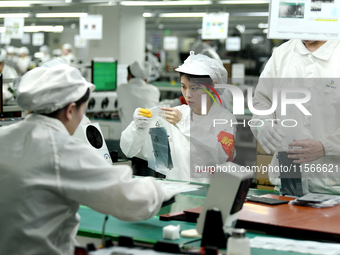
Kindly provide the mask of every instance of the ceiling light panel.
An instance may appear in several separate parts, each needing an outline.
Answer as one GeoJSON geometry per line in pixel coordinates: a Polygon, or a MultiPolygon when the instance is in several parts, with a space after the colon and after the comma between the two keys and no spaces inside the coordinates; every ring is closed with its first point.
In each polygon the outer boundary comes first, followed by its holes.
{"type": "Polygon", "coordinates": [[[30,1],[0,1],[0,7],[29,7],[31,5],[30,1]]]}
{"type": "Polygon", "coordinates": [[[0,13],[0,18],[25,18],[29,17],[29,14],[27,13],[0,13]]]}
{"type": "Polygon", "coordinates": [[[62,26],[24,26],[24,32],[59,32],[59,33],[63,31],[64,29],[64,27],[62,26]]]}
{"type": "Polygon", "coordinates": [[[269,4],[270,1],[268,0],[229,0],[231,1],[226,0],[224,1],[219,1],[216,3],[221,4],[269,4]]]}
{"type": "Polygon", "coordinates": [[[126,6],[171,6],[190,5],[208,5],[212,4],[212,1],[123,1],[119,4],[126,6]]]}
{"type": "Polygon", "coordinates": [[[156,16],[152,13],[143,13],[143,17],[148,18],[156,16]]]}
{"type": "Polygon", "coordinates": [[[240,18],[240,16],[245,17],[267,17],[269,16],[269,12],[244,12],[240,13],[230,13],[230,16],[235,16],[235,17],[239,16],[240,18]]]}
{"type": "Polygon", "coordinates": [[[166,18],[176,18],[180,17],[185,18],[198,17],[202,17],[207,14],[205,13],[201,12],[203,13],[163,13],[159,14],[159,17],[166,18]]]}
{"type": "Polygon", "coordinates": [[[76,17],[74,18],[81,17],[86,17],[89,15],[86,13],[38,13],[34,16],[37,18],[59,18],[76,17]]]}

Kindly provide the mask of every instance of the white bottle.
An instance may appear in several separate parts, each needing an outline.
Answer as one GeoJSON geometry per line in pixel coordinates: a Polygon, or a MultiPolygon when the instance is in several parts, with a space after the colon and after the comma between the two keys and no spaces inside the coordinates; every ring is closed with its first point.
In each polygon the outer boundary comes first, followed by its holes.
{"type": "Polygon", "coordinates": [[[227,255],[250,255],[250,249],[249,238],[245,237],[246,231],[245,229],[233,229],[232,234],[232,236],[228,238],[227,247],[227,255]]]}

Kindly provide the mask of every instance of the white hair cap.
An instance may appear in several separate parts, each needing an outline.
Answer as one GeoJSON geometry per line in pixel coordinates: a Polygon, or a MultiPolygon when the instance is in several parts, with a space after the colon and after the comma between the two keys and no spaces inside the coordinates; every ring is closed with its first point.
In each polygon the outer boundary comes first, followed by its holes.
{"type": "MultiPolygon", "coordinates": [[[[175,69],[177,71],[183,73],[194,75],[209,75],[212,80],[217,82],[217,84],[227,84],[228,80],[228,72],[220,61],[211,58],[205,55],[200,54],[194,55],[194,51],[190,51],[190,56],[186,59],[182,65],[175,69]]],[[[219,88],[215,90],[219,93],[217,94],[222,94],[224,90],[219,88]]]]}
{"type": "Polygon", "coordinates": [[[1,48],[0,49],[0,63],[5,61],[6,57],[7,57],[7,53],[6,50],[5,50],[1,48]]]}
{"type": "Polygon", "coordinates": [[[62,49],[66,49],[70,51],[72,51],[72,45],[68,43],[64,43],[66,44],[63,44],[62,49]]]}
{"type": "Polygon", "coordinates": [[[153,48],[152,44],[148,43],[146,43],[145,48],[146,46],[146,50],[151,52],[153,49],[153,48]]]}
{"type": "Polygon", "coordinates": [[[15,49],[13,46],[9,46],[6,48],[7,52],[8,53],[14,53],[15,49]]]}
{"type": "Polygon", "coordinates": [[[24,47],[19,48],[19,52],[18,53],[19,55],[24,54],[28,55],[29,53],[29,51],[27,47],[23,46],[24,47]]]}
{"type": "Polygon", "coordinates": [[[146,61],[143,65],[141,62],[137,61],[136,61],[130,65],[129,68],[132,75],[137,78],[146,79],[149,77],[151,70],[151,64],[147,62],[146,61]]]}
{"type": "Polygon", "coordinates": [[[67,105],[78,100],[85,95],[88,88],[91,92],[95,89],[94,85],[86,81],[82,76],[79,70],[66,64],[60,64],[52,67],[37,67],[26,73],[21,79],[17,92],[17,103],[21,108],[38,113],[51,113],[66,106],[67,105]]]}
{"type": "Polygon", "coordinates": [[[49,67],[54,67],[61,64],[67,64],[66,60],[60,57],[56,57],[58,58],[55,58],[47,62],[45,62],[42,66],[42,67],[46,67],[51,68],[49,67]]]}
{"type": "Polygon", "coordinates": [[[49,50],[50,51],[48,46],[46,45],[44,45],[40,47],[39,51],[47,54],[48,52],[49,54],[49,50]]]}

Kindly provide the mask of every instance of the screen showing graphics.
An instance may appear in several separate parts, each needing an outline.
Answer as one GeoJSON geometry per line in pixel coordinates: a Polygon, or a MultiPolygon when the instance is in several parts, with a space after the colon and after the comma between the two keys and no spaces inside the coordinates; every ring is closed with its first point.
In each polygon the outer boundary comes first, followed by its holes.
{"type": "Polygon", "coordinates": [[[340,28],[339,24],[340,18],[340,1],[336,0],[270,0],[269,17],[268,38],[273,39],[291,39],[314,40],[340,40],[340,28]]]}
{"type": "Polygon", "coordinates": [[[241,49],[241,38],[239,37],[228,37],[226,40],[226,50],[229,51],[240,51],[241,49]]]}
{"type": "Polygon", "coordinates": [[[99,61],[93,60],[92,63],[92,82],[96,87],[95,91],[115,91],[117,86],[117,61],[99,61]]]}

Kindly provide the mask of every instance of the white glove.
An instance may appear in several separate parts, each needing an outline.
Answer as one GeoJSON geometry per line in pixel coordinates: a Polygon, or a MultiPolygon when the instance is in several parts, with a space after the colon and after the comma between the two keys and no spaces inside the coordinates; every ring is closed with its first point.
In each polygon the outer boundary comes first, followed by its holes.
{"type": "Polygon", "coordinates": [[[281,145],[282,137],[284,137],[284,134],[280,130],[278,125],[271,122],[265,121],[264,125],[261,127],[257,127],[258,131],[258,134],[257,139],[260,144],[265,151],[270,155],[271,151],[275,151],[277,147],[281,145]]]}
{"type": "Polygon", "coordinates": [[[151,118],[146,117],[139,115],[139,109],[141,108],[137,108],[134,113],[133,115],[134,121],[138,129],[142,129],[146,128],[151,120],[151,118]]]}

